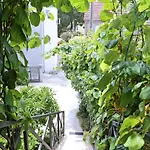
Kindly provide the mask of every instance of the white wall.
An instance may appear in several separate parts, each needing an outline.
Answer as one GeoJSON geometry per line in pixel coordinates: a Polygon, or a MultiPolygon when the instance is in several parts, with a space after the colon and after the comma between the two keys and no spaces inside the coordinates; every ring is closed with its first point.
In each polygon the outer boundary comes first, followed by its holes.
{"type": "MultiPolygon", "coordinates": [[[[44,51],[46,52],[52,49],[57,46],[58,33],[57,28],[57,9],[53,7],[50,7],[50,9],[46,9],[45,7],[44,12],[48,12],[48,11],[54,15],[54,20],[46,19],[44,23],[44,35],[47,35],[48,34],[51,38],[50,44],[48,44],[44,45],[44,51]]],[[[46,59],[45,62],[45,72],[49,72],[53,71],[53,67],[54,69],[57,65],[57,56],[55,56],[50,59],[46,59]]]]}
{"type": "MultiPolygon", "coordinates": [[[[41,45],[42,46],[32,49],[28,49],[28,51],[24,50],[24,53],[28,61],[28,65],[31,66],[39,66],[41,63],[42,67],[42,71],[44,71],[44,64],[43,66],[44,58],[43,59],[42,55],[44,51],[43,41],[41,45]]],[[[33,27],[32,25],[32,30],[34,35],[34,32],[38,32],[40,35],[42,39],[44,35],[43,28],[44,24],[43,26],[44,23],[42,21],[38,27],[33,27]]]]}
{"type": "Polygon", "coordinates": [[[41,46],[37,48],[31,49],[27,50],[29,51],[24,50],[25,55],[28,61],[29,66],[37,66],[42,65],[42,71],[50,73],[49,72],[53,71],[53,67],[54,69],[57,65],[57,56],[54,57],[50,59],[46,60],[44,58],[42,55],[46,52],[52,49],[57,46],[57,36],[58,38],[57,29],[57,9],[53,7],[48,7],[50,8],[45,8],[43,11],[46,13],[51,12],[54,16],[55,19],[54,20],[50,20],[46,15],[45,21],[40,23],[41,24],[37,27],[32,27],[33,34],[35,33],[33,32],[38,32],[42,38],[47,35],[49,35],[51,37],[51,41],[47,44],[44,45],[43,41],[41,45],[41,46]]]}

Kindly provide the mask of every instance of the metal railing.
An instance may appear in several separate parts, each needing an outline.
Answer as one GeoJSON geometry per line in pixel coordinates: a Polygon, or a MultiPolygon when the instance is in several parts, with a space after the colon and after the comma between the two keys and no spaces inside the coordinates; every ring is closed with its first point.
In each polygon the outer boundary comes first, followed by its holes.
{"type": "Polygon", "coordinates": [[[25,125],[23,124],[22,123],[22,119],[21,119],[18,121],[12,121],[0,122],[0,135],[4,138],[11,143],[11,148],[6,145],[0,143],[0,148],[3,150],[8,150],[6,149],[12,150],[16,150],[16,146],[17,146],[19,141],[19,137],[23,137],[22,138],[24,145],[24,149],[26,150],[30,150],[29,144],[30,142],[28,138],[29,136],[27,135],[31,134],[38,140],[39,144],[38,150],[40,150],[44,147],[48,150],[54,150],[57,146],[64,135],[65,129],[65,115],[64,111],[60,111],[60,112],[49,113],[41,115],[34,116],[31,118],[35,121],[42,119],[46,119],[46,123],[43,127],[43,131],[42,135],[39,135],[31,125],[28,126],[28,130],[24,130],[23,126],[25,125]],[[9,131],[9,137],[8,135],[8,131],[7,134],[4,134],[3,131],[8,129],[11,129],[11,134],[9,131]],[[46,137],[48,132],[48,142],[45,141],[45,135],[46,137]],[[12,130],[13,129],[15,130],[12,130]],[[11,139],[8,139],[9,138],[11,139]]]}

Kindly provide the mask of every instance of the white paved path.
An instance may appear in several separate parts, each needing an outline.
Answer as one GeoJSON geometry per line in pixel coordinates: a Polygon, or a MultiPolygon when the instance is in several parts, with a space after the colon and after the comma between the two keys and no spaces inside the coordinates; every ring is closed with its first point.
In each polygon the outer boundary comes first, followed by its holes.
{"type": "Polygon", "coordinates": [[[79,101],[78,97],[78,93],[76,91],[75,92],[71,86],[70,81],[67,80],[63,72],[60,72],[56,75],[43,74],[43,82],[37,83],[31,83],[35,86],[44,86],[51,87],[54,91],[56,94],[56,98],[60,107],[60,109],[65,111],[65,135],[64,139],[61,143],[57,149],[58,150],[92,150],[92,148],[86,141],[86,144],[83,140],[83,135],[72,135],[68,133],[73,132],[82,132],[82,130],[79,124],[79,122],[76,116],[76,113],[78,109],[78,101],[79,101]]]}

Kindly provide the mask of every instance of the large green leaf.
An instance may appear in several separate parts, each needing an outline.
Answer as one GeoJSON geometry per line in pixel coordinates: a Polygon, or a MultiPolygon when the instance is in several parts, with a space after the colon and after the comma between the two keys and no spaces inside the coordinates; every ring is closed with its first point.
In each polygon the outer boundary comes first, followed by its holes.
{"type": "Polygon", "coordinates": [[[9,20],[8,19],[10,11],[10,7],[8,6],[6,6],[3,10],[2,15],[3,13],[2,18],[3,21],[9,20]]]}
{"type": "Polygon", "coordinates": [[[29,76],[28,72],[26,68],[27,67],[20,66],[19,69],[19,77],[21,80],[22,81],[26,81],[27,83],[29,76]]]}
{"type": "Polygon", "coordinates": [[[138,9],[141,13],[142,12],[147,9],[148,9],[150,5],[149,0],[141,0],[139,4],[138,9]]]}
{"type": "Polygon", "coordinates": [[[15,70],[11,69],[12,70],[5,71],[2,76],[3,81],[7,83],[8,82],[13,80],[14,82],[17,78],[17,75],[15,70]]]}
{"type": "Polygon", "coordinates": [[[119,131],[120,133],[124,132],[124,130],[132,128],[136,126],[140,121],[140,117],[138,116],[130,116],[126,118],[123,122],[119,131]]]}
{"type": "Polygon", "coordinates": [[[79,12],[84,12],[88,11],[89,7],[89,3],[88,0],[70,0],[70,1],[72,5],[72,6],[76,7],[79,12]]]}
{"type": "Polygon", "coordinates": [[[146,74],[149,73],[149,69],[146,65],[145,66],[143,62],[127,61],[117,61],[113,63],[112,65],[112,69],[113,71],[117,71],[117,72],[121,74],[119,75],[128,75],[129,77],[133,77],[138,75],[142,75],[141,76],[146,74]]]}
{"type": "Polygon", "coordinates": [[[149,27],[145,27],[144,29],[145,39],[145,43],[146,43],[144,47],[145,48],[143,48],[146,53],[146,54],[150,54],[150,50],[149,52],[150,46],[150,41],[149,43],[150,39],[150,28],[149,27]]]}
{"type": "Polygon", "coordinates": [[[28,61],[25,56],[23,52],[21,50],[19,53],[22,58],[23,58],[24,62],[24,66],[27,67],[28,63],[28,61]]]}
{"type": "Polygon", "coordinates": [[[121,23],[124,27],[125,26],[126,29],[130,31],[132,31],[134,26],[133,21],[134,23],[135,13],[134,11],[129,12],[131,13],[126,14],[126,13],[122,15],[121,14],[120,20],[121,18],[121,23]],[[129,26],[129,24],[130,24],[130,25],[129,26]]]}
{"type": "Polygon", "coordinates": [[[133,62],[132,64],[132,62],[130,63],[131,62],[127,63],[128,67],[127,66],[126,72],[129,76],[133,76],[141,74],[140,73],[140,68],[138,64],[133,62]]]}
{"type": "Polygon", "coordinates": [[[46,13],[42,12],[40,14],[40,20],[43,21],[45,20],[45,14],[46,13]]]}
{"type": "Polygon", "coordinates": [[[26,39],[25,35],[22,30],[22,29],[19,25],[15,24],[14,24],[11,29],[11,36],[12,40],[18,43],[21,43],[26,41],[26,39]]]}
{"type": "Polygon", "coordinates": [[[113,48],[117,45],[118,41],[118,39],[115,39],[110,41],[104,46],[109,49],[113,48]]]}
{"type": "Polygon", "coordinates": [[[69,4],[63,4],[65,5],[61,6],[61,10],[64,12],[68,13],[69,12],[73,9],[71,5],[69,4]]]}
{"type": "Polygon", "coordinates": [[[28,43],[29,48],[32,48],[30,49],[37,47],[39,47],[41,45],[41,41],[40,37],[34,37],[30,39],[28,43]]]}
{"type": "Polygon", "coordinates": [[[123,89],[123,91],[121,96],[121,100],[120,103],[122,107],[126,107],[127,105],[132,103],[133,101],[133,96],[132,98],[133,94],[130,88],[126,87],[123,89]]]}
{"type": "MultiPolygon", "coordinates": [[[[41,1],[41,0],[30,0],[31,3],[31,6],[35,7],[38,12],[41,12],[42,11],[42,2],[43,0],[41,1]]],[[[45,1],[45,0],[44,1],[45,1]]]]}
{"type": "Polygon", "coordinates": [[[4,104],[0,104],[0,113],[4,114],[5,112],[5,108],[4,104]]]}
{"type": "Polygon", "coordinates": [[[54,20],[55,19],[53,14],[51,13],[49,13],[48,16],[49,19],[54,20]]]}
{"type": "Polygon", "coordinates": [[[26,27],[30,26],[29,25],[29,21],[28,16],[24,9],[21,7],[17,7],[17,10],[15,19],[16,23],[26,27]]]}
{"type": "Polygon", "coordinates": [[[140,115],[142,118],[145,114],[145,101],[143,101],[139,104],[140,115]]]}
{"type": "Polygon", "coordinates": [[[54,6],[59,9],[60,9],[63,4],[63,0],[55,0],[54,2],[54,6]]]}
{"type": "Polygon", "coordinates": [[[108,10],[113,10],[115,6],[115,2],[112,3],[111,1],[106,1],[108,2],[105,1],[103,8],[103,9],[108,10]]]}
{"type": "Polygon", "coordinates": [[[143,76],[147,74],[150,74],[150,69],[148,65],[146,63],[142,61],[138,61],[137,64],[139,66],[140,70],[140,75],[143,76]]]}
{"type": "Polygon", "coordinates": [[[150,116],[146,116],[144,120],[143,125],[142,133],[145,137],[145,134],[149,131],[150,127],[150,116]]]}
{"type": "Polygon", "coordinates": [[[105,73],[104,75],[99,82],[99,86],[98,87],[100,91],[105,89],[107,85],[111,82],[113,75],[112,73],[105,73]]]}
{"type": "Polygon", "coordinates": [[[119,17],[115,19],[112,21],[112,27],[116,29],[120,29],[121,25],[121,19],[119,17]]]}
{"type": "Polygon", "coordinates": [[[119,54],[118,53],[114,51],[111,51],[105,55],[105,58],[104,63],[109,64],[107,65],[111,65],[112,62],[116,61],[119,56],[119,54]]]}
{"type": "Polygon", "coordinates": [[[27,36],[31,36],[32,31],[31,26],[31,24],[29,24],[29,26],[25,28],[23,28],[24,30],[27,35],[27,36]]]}
{"type": "Polygon", "coordinates": [[[110,66],[103,61],[105,60],[103,60],[100,65],[101,70],[104,72],[106,72],[110,70],[110,66]]]}
{"type": "Polygon", "coordinates": [[[53,0],[42,0],[42,6],[47,7],[49,7],[51,4],[52,6],[53,0]]]}
{"type": "Polygon", "coordinates": [[[139,97],[144,100],[150,100],[150,86],[146,86],[144,87],[143,87],[140,93],[139,97]]]}
{"type": "Polygon", "coordinates": [[[103,22],[111,20],[113,17],[113,13],[108,11],[109,10],[102,10],[100,14],[100,17],[101,21],[105,21],[103,22]]]}
{"type": "Polygon", "coordinates": [[[125,68],[126,64],[126,62],[124,61],[115,61],[114,63],[113,61],[112,67],[112,71],[120,71],[125,68]]]}
{"type": "Polygon", "coordinates": [[[143,140],[142,136],[135,132],[133,132],[128,138],[124,145],[124,146],[129,148],[129,150],[138,150],[142,148],[144,144],[144,140],[143,140]]]}
{"type": "Polygon", "coordinates": [[[50,42],[50,36],[46,35],[44,38],[44,44],[48,44],[46,43],[50,42]]]}
{"type": "Polygon", "coordinates": [[[132,91],[134,91],[140,88],[141,88],[142,85],[148,81],[143,81],[138,83],[133,87],[132,91]]]}
{"type": "Polygon", "coordinates": [[[5,97],[5,101],[7,105],[12,106],[13,106],[13,96],[11,91],[10,90],[8,91],[7,92],[5,97]]]}
{"type": "Polygon", "coordinates": [[[9,60],[12,67],[12,68],[17,69],[19,68],[20,62],[18,58],[18,57],[17,53],[14,52],[13,54],[9,55],[9,60]]]}
{"type": "Polygon", "coordinates": [[[38,13],[34,12],[33,11],[30,15],[30,20],[32,25],[34,26],[38,26],[40,22],[40,17],[38,13]]]}
{"type": "Polygon", "coordinates": [[[17,79],[17,74],[15,70],[14,69],[10,69],[12,70],[5,71],[2,76],[2,79],[8,87],[10,89],[14,89],[15,87],[15,83],[17,79]]]}
{"type": "Polygon", "coordinates": [[[14,52],[13,48],[12,48],[6,39],[2,37],[0,37],[0,39],[7,51],[11,54],[14,52]]]}

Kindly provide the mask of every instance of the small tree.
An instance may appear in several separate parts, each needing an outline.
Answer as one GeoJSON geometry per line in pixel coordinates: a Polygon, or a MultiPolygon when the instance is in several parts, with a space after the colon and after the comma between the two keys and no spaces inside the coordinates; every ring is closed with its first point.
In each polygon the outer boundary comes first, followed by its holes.
{"type": "Polygon", "coordinates": [[[73,10],[67,13],[60,10],[58,12],[58,17],[60,20],[60,24],[58,26],[58,34],[59,38],[60,36],[63,32],[69,31],[67,30],[74,31],[75,31],[76,26],[79,24],[80,24],[82,25],[84,21],[83,18],[84,20],[84,13],[78,12],[76,8],[73,8],[75,9],[71,9],[73,10]]]}

